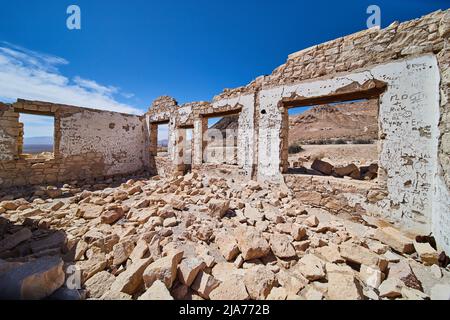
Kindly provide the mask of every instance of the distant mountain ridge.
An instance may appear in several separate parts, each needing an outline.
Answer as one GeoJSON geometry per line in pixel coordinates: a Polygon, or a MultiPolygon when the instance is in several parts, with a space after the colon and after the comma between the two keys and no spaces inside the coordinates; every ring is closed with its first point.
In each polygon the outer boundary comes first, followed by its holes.
{"type": "Polygon", "coordinates": [[[378,140],[378,100],[366,100],[362,101],[328,105],[324,105],[316,106],[306,111],[300,115],[289,117],[289,143],[299,142],[306,143],[312,141],[336,139],[350,140],[363,139],[378,140]]]}
{"type": "Polygon", "coordinates": [[[54,140],[53,137],[49,136],[41,136],[39,137],[28,137],[24,138],[24,144],[33,145],[53,145],[54,140]]]}

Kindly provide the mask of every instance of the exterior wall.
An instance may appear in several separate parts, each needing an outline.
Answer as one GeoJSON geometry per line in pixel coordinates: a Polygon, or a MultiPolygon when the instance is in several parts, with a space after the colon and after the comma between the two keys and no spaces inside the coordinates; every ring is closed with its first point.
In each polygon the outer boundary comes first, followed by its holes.
{"type": "MultiPolygon", "coordinates": [[[[67,182],[75,180],[89,180],[100,179],[117,175],[128,174],[148,169],[149,161],[146,138],[147,133],[143,117],[48,103],[19,100],[18,102],[9,106],[7,113],[9,127],[19,128],[19,112],[25,112],[46,115],[53,115],[55,119],[55,126],[54,157],[50,159],[32,159],[21,157],[16,143],[20,138],[20,129],[16,131],[12,130],[11,141],[15,139],[16,146],[11,147],[7,157],[0,161],[0,188],[50,183],[67,182]]],[[[1,130],[7,131],[8,127],[5,127],[5,112],[1,118],[1,130]]]]}

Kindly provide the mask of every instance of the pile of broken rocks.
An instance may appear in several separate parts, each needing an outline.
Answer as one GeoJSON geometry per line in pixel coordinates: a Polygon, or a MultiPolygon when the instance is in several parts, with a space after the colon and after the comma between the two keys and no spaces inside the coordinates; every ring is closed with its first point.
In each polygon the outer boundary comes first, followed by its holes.
{"type": "Polygon", "coordinates": [[[130,180],[117,187],[93,191],[80,190],[64,198],[47,198],[41,193],[18,199],[8,198],[0,202],[0,297],[12,299],[83,299],[194,300],[198,299],[225,300],[267,299],[271,300],[410,299],[450,299],[450,272],[448,257],[436,251],[431,237],[413,239],[386,223],[373,217],[367,217],[359,222],[351,221],[318,208],[303,206],[286,188],[249,181],[245,182],[235,177],[212,177],[191,173],[180,177],[130,180]]]}
{"type": "Polygon", "coordinates": [[[378,176],[378,168],[379,168],[377,163],[373,163],[368,166],[361,166],[359,167],[353,163],[343,166],[334,166],[329,162],[317,159],[314,160],[311,165],[311,169],[308,169],[302,165],[308,159],[299,159],[299,161],[295,161],[291,164],[295,172],[303,174],[309,174],[325,176],[331,176],[339,178],[351,179],[358,180],[364,180],[368,181],[376,179],[378,176]]]}

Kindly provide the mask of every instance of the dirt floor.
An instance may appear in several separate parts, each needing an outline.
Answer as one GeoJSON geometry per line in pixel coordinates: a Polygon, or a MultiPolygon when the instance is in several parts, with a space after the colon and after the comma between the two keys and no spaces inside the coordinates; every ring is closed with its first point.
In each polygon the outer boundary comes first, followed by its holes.
{"type": "Polygon", "coordinates": [[[316,159],[326,161],[335,166],[344,166],[352,163],[356,165],[368,165],[378,162],[378,157],[377,144],[364,144],[359,145],[351,144],[345,144],[341,145],[302,145],[303,151],[297,154],[289,154],[289,161],[291,164],[295,161],[303,162],[303,166],[310,167],[311,163],[316,159]]]}

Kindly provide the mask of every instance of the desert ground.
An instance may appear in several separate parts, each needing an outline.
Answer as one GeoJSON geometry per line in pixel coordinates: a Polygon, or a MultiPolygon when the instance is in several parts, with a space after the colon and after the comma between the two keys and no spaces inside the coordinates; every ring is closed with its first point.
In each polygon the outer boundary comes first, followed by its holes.
{"type": "Polygon", "coordinates": [[[296,154],[290,154],[289,159],[290,162],[298,161],[302,161],[305,166],[310,166],[313,160],[317,159],[329,162],[335,166],[345,166],[352,163],[356,165],[368,165],[378,162],[378,158],[377,143],[373,144],[365,144],[357,145],[353,144],[333,145],[302,145],[303,151],[296,154]]]}
{"type": "MultiPolygon", "coordinates": [[[[425,239],[413,239],[375,217],[363,216],[356,222],[315,207],[305,206],[287,189],[246,180],[223,167],[204,174],[192,173],[174,178],[154,177],[150,179],[143,177],[94,185],[65,184],[62,188],[50,187],[24,191],[16,196],[1,195],[0,210],[0,283],[10,291],[1,291],[0,296],[32,299],[156,299],[171,300],[226,299],[241,300],[254,299],[297,300],[346,299],[439,299],[447,289],[441,283],[450,281],[448,258],[437,252],[425,239]]],[[[339,157],[342,147],[336,146],[332,159],[339,157]]],[[[322,152],[322,147],[307,148],[309,153],[322,152]]]]}

